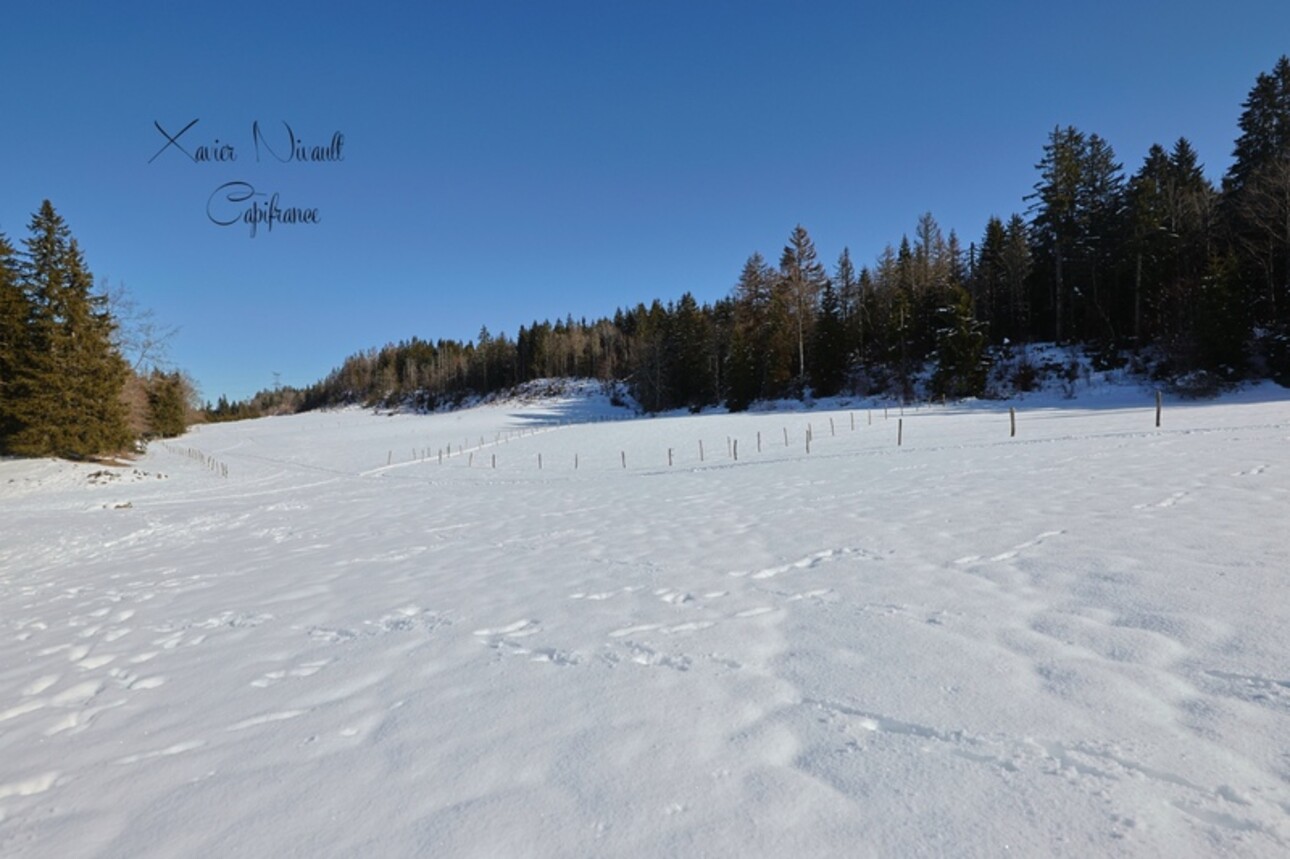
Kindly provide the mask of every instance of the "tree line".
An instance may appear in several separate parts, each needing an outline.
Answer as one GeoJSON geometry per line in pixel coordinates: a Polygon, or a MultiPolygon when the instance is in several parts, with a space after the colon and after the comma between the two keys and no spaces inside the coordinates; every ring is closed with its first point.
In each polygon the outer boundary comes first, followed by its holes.
{"type": "Polygon", "coordinates": [[[584,376],[625,383],[647,411],[723,403],[736,411],[759,399],[846,393],[963,397],[986,395],[988,365],[1018,343],[1045,341],[1083,345],[1110,364],[1147,352],[1160,379],[1204,390],[1258,375],[1290,384],[1290,59],[1282,56],[1271,72],[1260,74],[1243,105],[1232,165],[1215,188],[1188,139],[1151,147],[1136,170],[1128,173],[1105,138],[1070,126],[1053,129],[1043,147],[1026,211],[989,219],[981,236],[965,246],[952,231],[946,236],[930,213],[870,265],[857,266],[847,248],[826,268],[805,228],[797,225],[773,262],[756,252],[746,260],[728,297],[701,306],[692,295],[620,309],[610,318],[532,322],[511,338],[482,329],[474,342],[407,340],[351,356],[319,383],[291,395],[303,409],[350,402],[397,403],[431,407],[543,377],[584,376]]]}
{"type": "MultiPolygon", "coordinates": [[[[205,419],[224,420],[356,402],[436,407],[546,377],[589,377],[622,384],[649,411],[722,404],[737,411],[760,399],[843,393],[959,397],[988,395],[988,370],[1017,343],[1044,341],[1083,345],[1108,364],[1149,353],[1159,378],[1202,390],[1260,375],[1290,385],[1290,58],[1282,57],[1270,72],[1259,74],[1242,107],[1231,165],[1218,187],[1209,181],[1189,140],[1151,147],[1136,170],[1127,172],[1104,137],[1069,126],[1053,128],[1042,148],[1037,179],[1024,211],[989,219],[980,237],[964,246],[953,230],[946,236],[930,213],[868,265],[856,266],[847,247],[826,267],[805,227],[795,226],[777,257],[748,256],[726,298],[700,305],[692,295],[619,309],[610,318],[532,322],[512,337],[482,329],[473,341],[409,339],[350,356],[325,378],[305,389],[264,390],[248,401],[206,404],[205,419]]],[[[20,250],[0,233],[0,454],[81,458],[130,449],[136,439],[183,432],[194,388],[181,373],[164,370],[155,355],[165,336],[148,323],[122,326],[120,294],[94,287],[84,256],[61,217],[47,200],[32,218],[20,250]]],[[[1024,390],[1031,368],[1017,367],[1014,387],[1024,390]]]]}
{"type": "Polygon", "coordinates": [[[130,452],[138,438],[180,435],[187,427],[192,386],[179,371],[164,371],[156,361],[166,335],[144,313],[134,316],[139,324],[125,330],[112,308],[114,296],[120,309],[136,313],[123,291],[96,289],[79,244],[48,199],[32,217],[21,251],[0,233],[0,453],[21,456],[54,456],[75,459],[130,452]],[[123,355],[130,349],[137,357],[133,365],[123,355]]]}

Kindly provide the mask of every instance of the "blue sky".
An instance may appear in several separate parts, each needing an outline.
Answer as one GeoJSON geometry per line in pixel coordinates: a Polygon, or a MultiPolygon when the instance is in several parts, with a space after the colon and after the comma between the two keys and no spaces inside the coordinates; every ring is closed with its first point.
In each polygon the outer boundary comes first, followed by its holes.
{"type": "Polygon", "coordinates": [[[1189,137],[1216,181],[1229,163],[1240,107],[1256,77],[1290,49],[1290,3],[1278,2],[864,3],[491,2],[402,4],[53,2],[6,8],[0,55],[6,90],[1,148],[0,230],[19,241],[41,200],[50,199],[79,239],[96,276],[124,286],[162,322],[180,327],[170,358],[195,377],[205,398],[245,397],[274,383],[309,385],[356,351],[411,337],[471,339],[483,326],[510,334],[534,319],[609,315],[616,307],[693,292],[702,303],[727,295],[747,255],[759,250],[773,262],[797,222],[807,227],[830,268],[844,245],[864,265],[914,227],[925,210],[966,244],[980,237],[988,216],[1024,211],[1046,135],[1058,123],[1104,136],[1131,173],[1153,143],[1189,137]],[[220,227],[206,216],[211,193],[235,180],[289,207],[318,209],[318,224],[220,227]],[[251,126],[258,121],[271,144],[282,139],[284,121],[308,147],[344,134],[343,162],[280,162],[255,154],[251,126]],[[236,161],[193,163],[166,142],[154,122],[173,135],[196,118],[178,144],[232,144],[236,161]]]}

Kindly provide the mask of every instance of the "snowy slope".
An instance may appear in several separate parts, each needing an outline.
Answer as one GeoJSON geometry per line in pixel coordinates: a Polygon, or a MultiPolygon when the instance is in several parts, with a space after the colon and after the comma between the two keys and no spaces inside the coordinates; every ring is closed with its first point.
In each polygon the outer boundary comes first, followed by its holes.
{"type": "Polygon", "coordinates": [[[594,401],[504,402],[433,416],[339,411],[204,427],[118,471],[56,462],[0,462],[0,856],[498,856],[1285,855],[1290,845],[1290,408],[1283,390],[1265,386],[1209,404],[1168,403],[1158,430],[1150,395],[1132,388],[1074,403],[1020,402],[1016,439],[1000,404],[899,411],[882,407],[604,421],[613,411],[594,401]]]}

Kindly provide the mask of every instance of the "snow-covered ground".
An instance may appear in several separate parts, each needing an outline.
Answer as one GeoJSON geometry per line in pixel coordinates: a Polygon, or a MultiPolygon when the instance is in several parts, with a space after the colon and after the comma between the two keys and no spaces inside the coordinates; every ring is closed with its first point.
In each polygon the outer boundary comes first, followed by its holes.
{"type": "Polygon", "coordinates": [[[1150,393],[1129,387],[1070,402],[1021,400],[1013,439],[1005,403],[904,410],[820,404],[814,410],[603,421],[622,412],[594,399],[494,403],[455,413],[377,415],[355,409],[200,428],[120,469],[52,462],[0,461],[0,854],[7,857],[342,856],[1274,856],[1290,852],[1290,407],[1284,390],[1266,385],[1204,405],[1168,401],[1158,430],[1150,393]]]}

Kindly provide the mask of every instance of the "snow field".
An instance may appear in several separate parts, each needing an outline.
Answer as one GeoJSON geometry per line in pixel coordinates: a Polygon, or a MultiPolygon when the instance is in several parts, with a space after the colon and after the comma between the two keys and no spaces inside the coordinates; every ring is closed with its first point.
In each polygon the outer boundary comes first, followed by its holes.
{"type": "Polygon", "coordinates": [[[1018,403],[1018,438],[1008,439],[1007,405],[907,409],[821,403],[815,410],[617,420],[604,402],[576,399],[491,405],[430,416],[339,411],[204,427],[120,470],[53,462],[0,461],[0,854],[9,856],[348,855],[557,856],[1282,855],[1290,843],[1290,537],[1290,404],[1278,388],[1263,387],[1207,405],[1168,403],[1159,430],[1150,393],[1018,403]],[[227,478],[182,452],[190,447],[228,466],[227,478]]]}

